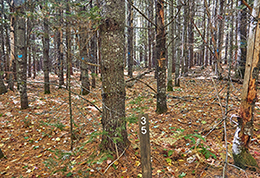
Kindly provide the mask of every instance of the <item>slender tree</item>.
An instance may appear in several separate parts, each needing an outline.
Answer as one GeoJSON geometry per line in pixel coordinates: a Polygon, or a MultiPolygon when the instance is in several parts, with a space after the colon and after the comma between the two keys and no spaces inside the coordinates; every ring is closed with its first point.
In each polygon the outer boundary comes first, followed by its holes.
{"type": "MultiPolygon", "coordinates": [[[[171,56],[169,56],[168,61],[168,66],[167,83],[167,91],[173,91],[172,76],[173,63],[174,57],[174,50],[175,52],[174,45],[175,47],[174,42],[174,27],[175,23],[172,22],[170,26],[170,31],[171,49],[170,47],[171,51],[170,52],[171,56]]],[[[170,14],[171,14],[170,17],[173,18],[174,12],[173,5],[174,7],[173,0],[172,3],[169,8],[170,14]]]]}
{"type": "MultiPolygon", "coordinates": [[[[176,23],[176,32],[177,30],[176,37],[176,55],[175,72],[175,76],[174,85],[175,87],[179,87],[180,85],[179,76],[180,78],[180,63],[181,47],[180,49],[181,43],[181,29],[180,25],[181,17],[180,13],[179,13],[176,20],[177,20],[176,23]]],[[[180,5],[180,0],[177,0],[177,4],[180,5]]]]}
{"type": "Polygon", "coordinates": [[[131,2],[128,2],[127,7],[128,7],[128,11],[127,24],[128,25],[127,32],[127,47],[128,51],[127,55],[128,65],[128,76],[131,77],[133,76],[133,69],[132,71],[133,63],[133,7],[131,6],[132,0],[128,0],[131,2]]]}
{"type": "Polygon", "coordinates": [[[114,151],[123,152],[129,143],[127,136],[126,124],[125,117],[125,95],[124,68],[124,64],[125,50],[124,46],[125,42],[124,32],[125,24],[125,0],[117,0],[116,2],[112,0],[102,1],[102,7],[101,14],[104,20],[100,28],[101,50],[101,66],[102,88],[102,107],[103,111],[101,124],[102,123],[104,133],[102,137],[103,149],[108,150],[114,151]]]}
{"type": "Polygon", "coordinates": [[[64,64],[63,60],[64,62],[63,55],[63,29],[62,31],[63,24],[62,26],[63,22],[63,14],[62,9],[59,9],[59,25],[57,41],[58,53],[58,58],[59,74],[59,88],[61,88],[64,83],[64,74],[63,69],[64,71],[64,65],[62,64],[64,64]]]}

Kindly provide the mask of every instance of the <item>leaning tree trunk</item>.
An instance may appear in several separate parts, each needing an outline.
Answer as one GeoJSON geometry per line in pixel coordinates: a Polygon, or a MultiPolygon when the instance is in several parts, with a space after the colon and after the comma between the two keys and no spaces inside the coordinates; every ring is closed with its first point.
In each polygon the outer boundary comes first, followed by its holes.
{"type": "Polygon", "coordinates": [[[102,9],[101,14],[104,20],[100,28],[101,50],[101,66],[102,88],[102,108],[103,110],[101,123],[102,123],[104,133],[102,136],[103,149],[112,151],[122,153],[129,143],[127,136],[126,124],[125,117],[125,95],[124,66],[125,50],[124,46],[125,42],[124,32],[125,24],[125,0],[117,0],[116,2],[112,0],[102,1],[102,9]]]}
{"type": "Polygon", "coordinates": [[[156,112],[160,114],[166,112],[167,110],[166,97],[166,62],[165,58],[166,48],[165,43],[166,45],[166,37],[164,23],[164,1],[162,0],[158,0],[156,5],[157,27],[156,44],[157,64],[158,69],[157,84],[157,105],[156,112]]]}
{"type": "MultiPolygon", "coordinates": [[[[253,170],[260,169],[256,161],[249,152],[249,144],[253,135],[253,115],[255,104],[257,97],[257,80],[259,72],[260,42],[260,23],[259,21],[256,23],[252,20],[250,25],[248,42],[247,53],[246,66],[241,99],[241,104],[239,114],[238,122],[239,124],[235,136],[233,143],[233,149],[232,147],[234,161],[236,166],[240,167],[243,169],[249,168],[253,170]]],[[[254,8],[252,14],[256,19],[260,19],[260,13],[259,9],[260,5],[260,0],[254,0],[254,8]]]]}

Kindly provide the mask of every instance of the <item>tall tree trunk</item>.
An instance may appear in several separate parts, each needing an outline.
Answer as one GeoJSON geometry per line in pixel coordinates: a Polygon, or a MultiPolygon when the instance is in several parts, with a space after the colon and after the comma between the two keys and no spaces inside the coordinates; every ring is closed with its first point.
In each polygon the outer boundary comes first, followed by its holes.
{"type": "Polygon", "coordinates": [[[103,106],[102,121],[103,131],[107,133],[102,136],[103,150],[110,150],[115,152],[117,149],[119,153],[122,153],[129,143],[127,136],[126,124],[125,117],[125,96],[124,65],[125,50],[124,46],[125,42],[124,32],[125,24],[125,0],[117,0],[116,2],[112,0],[102,1],[102,8],[101,13],[104,20],[100,28],[101,50],[101,58],[102,56],[101,65],[102,87],[102,100],[103,106]]]}
{"type": "MultiPolygon", "coordinates": [[[[93,31],[92,37],[90,41],[90,62],[94,64],[98,63],[97,62],[97,32],[95,31],[93,31]]],[[[91,75],[91,87],[94,88],[96,87],[96,67],[92,65],[91,67],[90,65],[91,75]]],[[[96,4],[94,4],[93,0],[91,0],[90,7],[93,8],[93,6],[96,6],[96,4]]],[[[92,29],[94,29],[93,26],[92,29]]]]}
{"type": "MultiPolygon", "coordinates": [[[[181,42],[181,31],[180,22],[181,14],[179,13],[177,18],[176,21],[176,38],[177,36],[176,40],[177,48],[176,53],[178,54],[176,54],[175,71],[175,81],[174,85],[175,87],[179,87],[180,85],[179,77],[180,75],[180,60],[181,48],[180,50],[181,42]]],[[[177,5],[180,5],[180,0],[177,0],[177,5]]]]}
{"type": "Polygon", "coordinates": [[[166,62],[165,58],[166,48],[166,37],[164,23],[164,7],[163,0],[157,0],[156,8],[157,24],[156,46],[156,54],[158,62],[157,63],[158,70],[157,83],[157,103],[156,112],[160,114],[165,112],[167,111],[166,94],[166,62]]]}
{"type": "Polygon", "coordinates": [[[32,49],[33,63],[33,79],[37,78],[36,77],[36,70],[37,72],[36,67],[37,67],[36,62],[36,49],[37,49],[36,45],[36,41],[35,34],[33,34],[32,40],[34,44],[33,43],[32,49]]]}
{"type": "MultiPolygon", "coordinates": [[[[252,170],[260,169],[256,161],[249,152],[249,144],[253,135],[253,116],[255,104],[257,97],[257,81],[259,73],[260,43],[260,22],[254,23],[253,19],[250,24],[247,52],[246,66],[245,73],[242,90],[241,102],[238,121],[239,124],[237,128],[233,143],[233,149],[232,147],[234,161],[235,165],[243,169],[248,168],[252,170]]],[[[260,18],[260,13],[259,9],[260,5],[260,0],[255,0],[253,9],[252,16],[258,19],[260,18]]]]}
{"type": "MultiPolygon", "coordinates": [[[[195,9],[194,10],[195,6],[196,8],[195,1],[192,1],[192,4],[190,4],[189,9],[190,9],[189,12],[190,16],[189,14],[190,19],[188,20],[190,20],[188,32],[189,32],[188,37],[189,35],[189,66],[187,67],[191,68],[193,65],[194,46],[193,48],[194,39],[193,24],[194,23],[195,9]]],[[[202,62],[204,62],[204,53],[202,57],[202,62]]]]}
{"type": "MultiPolygon", "coordinates": [[[[172,76],[172,71],[173,67],[172,64],[173,66],[174,54],[175,50],[174,49],[174,27],[175,23],[173,21],[171,25],[170,23],[170,32],[169,36],[170,34],[171,43],[170,48],[171,46],[170,50],[171,48],[170,52],[171,56],[169,56],[168,61],[168,66],[167,83],[167,91],[173,91],[172,76]]],[[[172,4],[169,6],[169,10],[171,15],[170,17],[172,18],[174,17],[173,2],[172,0],[172,4]]]]}
{"type": "MultiPolygon", "coordinates": [[[[27,45],[27,50],[25,50],[29,52],[27,52],[28,56],[28,78],[32,77],[31,76],[31,44],[30,40],[32,39],[30,39],[32,28],[31,19],[29,18],[27,18],[27,39],[26,41],[27,43],[26,47],[27,45]]],[[[29,9],[31,9],[30,6],[29,9]]]]}
{"type": "Polygon", "coordinates": [[[18,72],[18,82],[20,95],[21,109],[25,109],[28,108],[28,104],[27,87],[27,67],[26,50],[26,46],[25,39],[26,41],[25,30],[25,20],[23,16],[22,15],[24,15],[24,7],[20,7],[17,11],[18,14],[20,13],[20,15],[18,15],[17,16],[17,31],[16,29],[17,35],[16,46],[17,52],[18,72]]]}
{"type": "Polygon", "coordinates": [[[66,21],[66,45],[67,49],[66,54],[66,65],[67,69],[66,78],[66,86],[68,89],[68,81],[69,75],[72,75],[72,66],[71,49],[71,29],[69,20],[70,8],[70,4],[69,6],[70,0],[67,0],[66,3],[66,16],[67,14],[66,21]]]}
{"type": "Polygon", "coordinates": [[[59,18],[60,16],[59,23],[58,36],[57,41],[58,45],[57,43],[58,49],[58,58],[59,74],[59,88],[61,88],[64,83],[64,74],[63,69],[64,71],[64,65],[62,64],[64,64],[63,60],[64,62],[63,55],[63,33],[62,29],[63,25],[62,26],[63,18],[63,14],[61,8],[59,11],[59,18]]]}
{"type": "MultiPolygon", "coordinates": [[[[241,77],[242,78],[244,78],[245,71],[245,67],[247,51],[247,23],[248,25],[247,19],[248,21],[247,14],[247,7],[244,7],[239,13],[239,26],[238,24],[240,43],[240,55],[238,57],[238,68],[237,75],[241,77]]],[[[244,6],[240,0],[239,2],[239,7],[244,6]]]]}
{"type": "Polygon", "coordinates": [[[50,90],[49,77],[49,60],[50,62],[49,57],[49,28],[47,17],[44,17],[44,22],[43,22],[44,27],[42,28],[44,28],[43,41],[43,52],[44,68],[44,93],[46,94],[50,94],[50,90]]]}
{"type": "Polygon", "coordinates": [[[127,25],[128,25],[127,31],[128,35],[127,40],[128,56],[127,54],[128,64],[128,75],[129,77],[133,77],[133,68],[132,70],[133,64],[133,10],[132,5],[131,7],[132,0],[130,0],[131,2],[131,4],[129,1],[127,5],[128,9],[127,25]]]}
{"type": "MultiPolygon", "coordinates": [[[[218,15],[219,19],[220,23],[219,22],[218,38],[218,48],[217,46],[218,51],[219,63],[222,63],[222,54],[223,44],[224,28],[225,16],[224,12],[226,4],[226,0],[220,0],[220,4],[219,17],[218,15]]],[[[223,71],[218,71],[221,72],[223,71]]]]}
{"type": "Polygon", "coordinates": [[[182,74],[186,76],[188,72],[188,46],[187,48],[188,41],[188,37],[187,33],[188,29],[189,15],[189,0],[187,0],[185,1],[184,10],[184,17],[183,34],[183,58],[182,65],[183,63],[182,70],[183,68],[182,73],[182,74]]]}
{"type": "MultiPolygon", "coordinates": [[[[11,49],[10,55],[9,72],[10,72],[8,78],[9,79],[8,84],[8,88],[13,91],[14,89],[14,75],[16,74],[12,73],[16,70],[14,70],[15,66],[14,63],[15,65],[15,16],[13,15],[11,15],[10,22],[10,51],[11,49]]],[[[11,2],[11,6],[10,11],[14,13],[15,11],[14,4],[13,0],[11,2]]]]}
{"type": "MultiPolygon", "coordinates": [[[[81,27],[80,28],[80,57],[82,61],[81,62],[81,83],[82,87],[81,92],[82,95],[86,95],[89,94],[90,90],[90,85],[88,71],[88,66],[86,62],[87,62],[87,26],[88,26],[87,22],[83,22],[81,27]]],[[[86,7],[83,7],[82,11],[86,10],[86,7]]]]}

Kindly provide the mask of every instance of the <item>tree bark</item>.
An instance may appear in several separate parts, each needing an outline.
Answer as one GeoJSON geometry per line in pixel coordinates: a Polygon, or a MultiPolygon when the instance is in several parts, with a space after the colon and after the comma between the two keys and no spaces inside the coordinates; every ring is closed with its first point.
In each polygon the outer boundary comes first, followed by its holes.
{"type": "MultiPolygon", "coordinates": [[[[87,26],[88,26],[87,22],[83,22],[81,27],[80,28],[80,49],[81,67],[81,83],[82,87],[81,92],[82,95],[86,95],[89,94],[90,90],[90,85],[88,71],[88,66],[86,62],[87,62],[87,26]]],[[[87,10],[85,9],[87,8],[83,7],[82,11],[87,10]]]]}
{"type": "Polygon", "coordinates": [[[166,48],[166,37],[164,23],[164,5],[163,0],[157,0],[156,6],[157,26],[156,44],[156,48],[157,66],[158,71],[157,82],[157,105],[156,112],[160,114],[166,112],[167,110],[166,97],[166,62],[165,58],[166,48]]]}
{"type": "Polygon", "coordinates": [[[62,64],[64,64],[63,60],[64,62],[63,55],[63,33],[62,29],[63,25],[62,26],[63,22],[63,14],[61,8],[59,11],[59,18],[60,16],[59,23],[58,36],[57,40],[58,50],[59,48],[58,53],[58,58],[59,74],[59,88],[62,88],[62,85],[64,85],[64,74],[63,69],[64,71],[64,65],[62,64]]]}
{"type": "MultiPolygon", "coordinates": [[[[49,60],[50,62],[49,57],[49,27],[47,17],[44,17],[44,22],[43,22],[44,27],[42,28],[44,28],[43,41],[43,52],[44,68],[44,93],[46,94],[50,94],[50,90],[49,77],[49,60]]],[[[46,13],[45,15],[47,15],[46,13]]]]}
{"type": "Polygon", "coordinates": [[[119,0],[115,1],[111,0],[102,1],[101,8],[102,6],[101,14],[104,20],[100,28],[101,50],[101,66],[102,88],[102,101],[103,105],[102,107],[103,111],[102,120],[103,131],[106,132],[102,136],[103,149],[121,153],[125,150],[129,143],[127,136],[126,124],[125,117],[125,99],[126,91],[125,93],[124,70],[124,64],[125,50],[124,46],[125,42],[124,32],[125,24],[125,0],[119,0]]]}
{"type": "MultiPolygon", "coordinates": [[[[181,14],[179,13],[177,18],[176,21],[176,32],[177,30],[176,35],[176,47],[177,49],[176,54],[175,71],[175,78],[174,85],[175,87],[179,87],[180,85],[179,77],[180,75],[180,60],[181,48],[180,50],[181,42],[181,31],[180,22],[181,14]]],[[[177,4],[179,5],[180,4],[180,0],[176,1],[178,2],[177,4]]]]}
{"type": "MultiPolygon", "coordinates": [[[[258,165],[256,161],[249,152],[249,145],[251,141],[253,134],[253,118],[254,112],[255,102],[257,98],[257,81],[259,72],[260,38],[260,22],[254,23],[252,19],[250,25],[247,52],[246,66],[245,73],[242,90],[241,103],[239,112],[238,125],[234,139],[232,148],[235,165],[244,169],[248,168],[252,170],[260,169],[258,165]]],[[[260,5],[260,0],[255,0],[253,9],[252,16],[258,19],[260,18],[260,13],[259,9],[260,5]]]]}
{"type": "MultiPolygon", "coordinates": [[[[240,49],[238,57],[238,63],[237,76],[244,78],[245,72],[245,65],[247,56],[247,26],[248,22],[247,13],[247,9],[245,6],[239,13],[238,17],[239,21],[238,23],[239,34],[238,34],[240,41],[240,49]]],[[[239,2],[239,6],[243,6],[242,2],[240,0],[239,2]]]]}
{"type": "Polygon", "coordinates": [[[132,71],[133,63],[133,10],[132,6],[131,6],[132,0],[130,0],[131,2],[131,4],[129,1],[127,5],[128,7],[128,12],[127,23],[128,27],[127,32],[128,33],[127,42],[128,54],[127,52],[128,68],[128,76],[132,78],[133,76],[133,69],[132,71]]]}
{"type": "Polygon", "coordinates": [[[21,16],[24,14],[24,7],[20,7],[17,11],[18,15],[17,16],[17,31],[16,29],[17,34],[16,47],[17,51],[18,73],[18,83],[20,95],[21,109],[25,109],[28,108],[28,104],[27,87],[27,62],[25,49],[27,51],[25,41],[26,40],[25,33],[25,22],[24,17],[21,16]]]}

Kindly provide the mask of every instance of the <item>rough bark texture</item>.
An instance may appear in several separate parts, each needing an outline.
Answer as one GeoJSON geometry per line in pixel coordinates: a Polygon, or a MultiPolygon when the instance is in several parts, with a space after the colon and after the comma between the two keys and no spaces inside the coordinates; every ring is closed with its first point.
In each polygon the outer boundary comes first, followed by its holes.
{"type": "MultiPolygon", "coordinates": [[[[256,24],[252,21],[250,25],[248,43],[247,52],[247,56],[245,74],[243,86],[242,90],[241,103],[239,114],[240,115],[239,122],[239,126],[234,139],[233,148],[233,154],[234,160],[236,165],[242,168],[249,168],[255,170],[259,168],[256,162],[252,156],[251,158],[248,148],[249,148],[249,144],[253,135],[253,114],[254,110],[255,102],[257,98],[257,80],[259,72],[259,66],[260,44],[260,25],[259,20],[256,24]]],[[[254,8],[252,14],[255,17],[260,18],[259,10],[260,4],[260,0],[256,0],[254,3],[254,8]]]]}
{"type": "Polygon", "coordinates": [[[128,64],[128,75],[129,77],[133,77],[133,69],[132,71],[133,63],[133,9],[131,5],[132,3],[128,2],[128,12],[127,23],[128,27],[127,31],[128,35],[127,40],[127,44],[128,52],[127,56],[128,64]]]}
{"type": "MultiPolygon", "coordinates": [[[[13,14],[10,19],[10,51],[11,49],[10,55],[10,59],[9,68],[10,72],[8,76],[8,88],[13,91],[14,89],[14,74],[11,72],[14,71],[14,66],[15,68],[14,64],[15,58],[15,33],[14,35],[15,29],[15,17],[13,14]]],[[[13,0],[12,3],[10,11],[13,12],[15,11],[13,6],[13,0]]]]}
{"type": "Polygon", "coordinates": [[[43,42],[43,52],[44,68],[44,93],[46,94],[50,94],[50,90],[49,77],[49,30],[47,17],[45,17],[44,20],[44,25],[43,29],[44,27],[43,42]]]}
{"type": "Polygon", "coordinates": [[[116,150],[120,153],[122,153],[129,143],[127,136],[126,124],[125,117],[125,96],[124,67],[125,47],[124,49],[125,39],[124,35],[125,21],[125,0],[112,1],[114,0],[107,0],[102,2],[101,7],[102,7],[101,14],[104,20],[100,28],[101,48],[101,65],[102,87],[102,101],[103,105],[102,107],[103,111],[101,124],[102,123],[104,133],[102,137],[103,149],[105,150],[116,151],[116,150]]]}
{"type": "MultiPolygon", "coordinates": [[[[238,17],[238,34],[240,41],[240,46],[239,44],[240,49],[238,57],[238,66],[236,75],[242,78],[244,78],[245,72],[245,67],[247,51],[247,28],[248,22],[247,13],[247,9],[245,6],[240,12],[239,10],[238,17]]],[[[243,5],[241,1],[239,1],[239,7],[243,5]]]]}
{"type": "Polygon", "coordinates": [[[25,41],[26,37],[25,36],[25,21],[21,14],[23,14],[23,8],[20,8],[18,12],[18,13],[22,13],[19,15],[17,15],[17,35],[16,46],[17,52],[18,70],[18,81],[20,96],[21,105],[21,109],[25,109],[28,108],[28,104],[27,87],[27,61],[25,55],[26,46],[25,41]]]}
{"type": "MultiPolygon", "coordinates": [[[[181,42],[181,37],[180,20],[180,16],[181,18],[180,12],[176,20],[176,31],[179,31],[176,34],[177,39],[176,40],[176,54],[175,71],[175,78],[174,85],[175,87],[179,87],[180,85],[179,79],[180,71],[180,58],[181,48],[180,50],[181,42]]],[[[178,0],[178,6],[180,3],[180,1],[178,0]]]]}
{"type": "Polygon", "coordinates": [[[160,114],[166,112],[167,110],[166,97],[166,59],[165,61],[166,45],[165,47],[166,42],[164,22],[164,7],[163,0],[158,0],[156,6],[157,22],[157,26],[156,45],[157,65],[158,69],[157,84],[157,105],[156,112],[160,114]]]}
{"type": "MultiPolygon", "coordinates": [[[[80,56],[82,61],[81,62],[81,80],[82,86],[81,93],[82,95],[86,95],[89,94],[90,90],[90,85],[88,73],[88,65],[86,64],[87,60],[87,25],[88,25],[85,21],[82,26],[81,28],[80,26],[80,56]]],[[[84,8],[81,10],[85,10],[85,6],[84,8]]]]}
{"type": "MultiPolygon", "coordinates": [[[[93,31],[92,36],[90,42],[90,62],[94,64],[98,63],[97,62],[97,35],[96,31],[93,31]]],[[[92,65],[91,67],[90,65],[91,75],[91,87],[94,88],[96,87],[96,67],[92,65]]],[[[92,8],[97,5],[93,3],[93,0],[91,0],[90,4],[90,8],[92,8]]]]}
{"type": "MultiPolygon", "coordinates": [[[[170,50],[171,50],[170,52],[171,56],[169,56],[168,61],[168,66],[167,83],[167,91],[173,91],[172,77],[172,73],[173,65],[174,56],[175,48],[174,50],[175,45],[173,41],[174,41],[174,27],[175,23],[173,21],[172,24],[170,26],[170,37],[172,44],[169,46],[171,46],[170,50]]],[[[174,11],[173,8],[173,4],[171,4],[169,8],[170,14],[171,14],[171,18],[173,18],[174,11]]]]}
{"type": "Polygon", "coordinates": [[[64,74],[63,69],[64,71],[63,62],[63,38],[62,23],[63,19],[62,17],[63,15],[62,10],[59,10],[59,14],[60,20],[59,22],[60,28],[58,31],[58,36],[57,43],[58,43],[57,45],[59,50],[58,51],[58,58],[59,74],[59,88],[61,88],[64,83],[64,74]]]}

